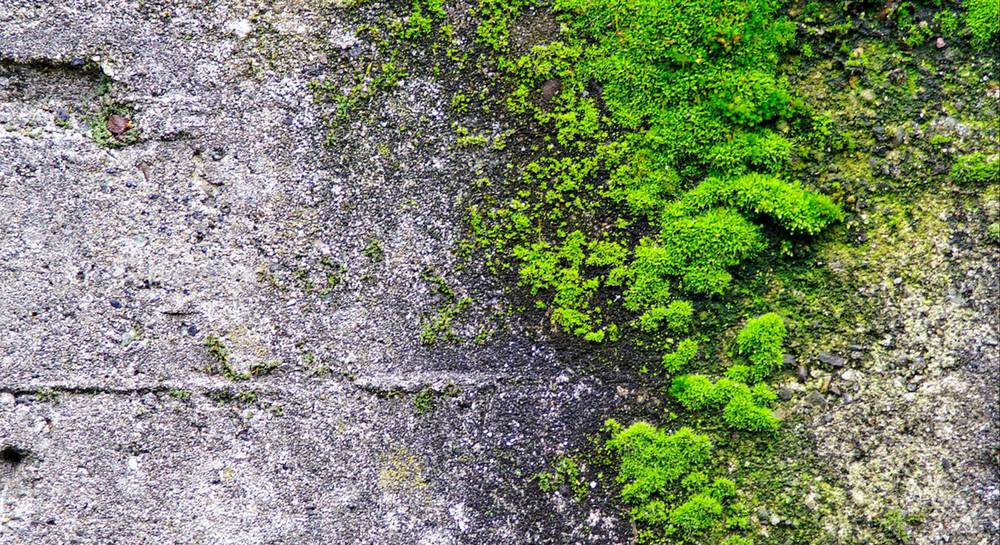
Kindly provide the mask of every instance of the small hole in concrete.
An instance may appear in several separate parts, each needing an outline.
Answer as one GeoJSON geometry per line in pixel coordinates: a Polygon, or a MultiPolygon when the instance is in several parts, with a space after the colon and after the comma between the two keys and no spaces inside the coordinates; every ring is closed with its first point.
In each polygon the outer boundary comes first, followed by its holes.
{"type": "Polygon", "coordinates": [[[0,459],[4,463],[16,467],[25,461],[29,454],[28,450],[21,449],[15,446],[5,446],[0,452],[0,459]]]}

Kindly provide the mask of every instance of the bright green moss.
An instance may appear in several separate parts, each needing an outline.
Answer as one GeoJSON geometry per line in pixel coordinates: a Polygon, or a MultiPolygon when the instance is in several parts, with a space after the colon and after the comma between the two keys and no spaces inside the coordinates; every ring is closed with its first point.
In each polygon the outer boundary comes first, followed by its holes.
{"type": "Polygon", "coordinates": [[[756,385],[752,389],[744,383],[725,378],[720,379],[714,383],[703,375],[682,375],[673,380],[670,390],[671,395],[685,408],[692,411],[717,410],[722,409],[722,419],[730,428],[752,432],[773,431],[778,429],[780,422],[767,407],[777,398],[772,391],[763,384],[756,385]]]}
{"type": "Polygon", "coordinates": [[[727,374],[733,379],[751,383],[759,382],[769,376],[783,365],[783,343],[787,332],[781,317],[773,313],[769,313],[756,318],[750,319],[738,335],[736,341],[736,353],[748,361],[750,365],[733,365],[727,374]]]}
{"type": "Polygon", "coordinates": [[[664,304],[670,299],[671,287],[668,275],[672,271],[667,250],[661,247],[650,239],[644,239],[635,249],[635,257],[631,265],[624,269],[623,276],[627,276],[630,282],[630,286],[625,293],[625,307],[631,310],[636,310],[664,304]]]}
{"type": "Polygon", "coordinates": [[[799,184],[785,182],[773,176],[760,174],[749,174],[734,178],[709,178],[684,195],[673,210],[695,211],[721,205],[731,206],[749,214],[769,217],[791,233],[817,234],[831,223],[842,219],[842,212],[829,198],[806,191],[799,184]]]}
{"type": "Polygon", "coordinates": [[[519,56],[511,56],[510,29],[515,18],[530,2],[520,1],[509,7],[494,0],[480,0],[478,40],[496,52],[497,66],[508,75],[510,85],[503,102],[511,113],[531,119],[543,135],[542,155],[524,166],[517,194],[473,218],[477,240],[503,257],[490,261],[494,266],[515,268],[540,305],[551,310],[552,321],[567,332],[601,341],[608,327],[605,288],[622,289],[625,308],[639,315],[634,325],[651,334],[666,324],[677,333],[688,327],[666,318],[674,291],[721,296],[732,283],[734,267],[761,254],[768,245],[762,223],[775,222],[791,234],[816,234],[843,215],[831,201],[777,175],[789,161],[792,147],[787,138],[771,128],[773,123],[805,112],[777,71],[778,57],[794,36],[794,27],[777,14],[781,3],[769,0],[554,0],[553,9],[562,26],[556,40],[534,46],[519,56]],[[564,251],[567,247],[583,259],[569,260],[564,251]],[[637,222],[649,226],[636,237],[637,222]]]}
{"type": "Polygon", "coordinates": [[[979,151],[971,154],[959,157],[955,162],[950,173],[952,179],[958,183],[965,184],[995,183],[1000,182],[1000,160],[995,156],[988,157],[979,151]]]}
{"type": "MultiPolygon", "coordinates": [[[[547,310],[550,321],[565,332],[597,343],[614,341],[625,323],[653,346],[674,347],[662,359],[663,371],[674,375],[689,369],[700,347],[691,335],[696,302],[700,320],[714,320],[705,311],[728,293],[746,263],[773,247],[791,247],[792,238],[816,235],[844,216],[832,200],[810,190],[811,179],[796,181],[788,173],[813,144],[825,150],[834,133],[834,120],[808,111],[792,93],[777,64],[795,33],[778,0],[553,0],[547,6],[530,0],[479,0],[476,37],[503,77],[501,83],[476,95],[476,106],[504,109],[520,121],[524,163],[509,165],[515,176],[504,183],[477,186],[489,190],[470,206],[471,249],[482,251],[491,270],[515,273],[536,308],[547,310]],[[552,15],[560,29],[550,43],[539,43],[531,24],[552,15]],[[516,19],[529,6],[552,8],[533,11],[530,25],[516,19]],[[816,141],[794,133],[809,126],[816,141]]],[[[746,545],[731,529],[749,529],[747,512],[734,510],[736,491],[733,482],[709,477],[714,470],[709,438],[684,427],[672,434],[643,422],[624,428],[612,420],[607,448],[620,463],[618,479],[641,543],[692,543],[746,545]]],[[[716,427],[753,432],[776,431],[780,423],[768,408],[777,397],[762,381],[781,366],[784,327],[767,316],[750,321],[738,340],[729,377],[715,379],[691,374],[674,377],[670,393],[685,410],[700,411],[716,427]]],[[[441,25],[426,0],[418,0],[397,26],[421,42],[441,25]]],[[[451,103],[456,115],[471,114],[469,98],[460,92],[451,103]]],[[[465,130],[463,144],[488,145],[487,137],[465,130]]],[[[387,62],[402,58],[390,47],[387,62]]],[[[403,64],[383,73],[402,73],[403,64]]]]}
{"type": "Polygon", "coordinates": [[[675,350],[664,355],[662,359],[663,368],[670,373],[674,373],[678,372],[688,365],[697,356],[698,344],[691,339],[685,339],[679,342],[675,350]]]}
{"type": "Polygon", "coordinates": [[[965,18],[966,24],[973,37],[973,43],[980,48],[985,48],[992,44],[1000,33],[1000,0],[967,0],[966,5],[967,10],[965,18]]]}
{"type": "Polygon", "coordinates": [[[653,332],[659,330],[666,320],[667,313],[668,311],[666,306],[662,305],[658,305],[649,309],[639,317],[639,329],[646,332],[653,332]]]}
{"type": "Polygon", "coordinates": [[[791,154],[791,143],[785,138],[768,130],[760,132],[748,132],[739,134],[732,140],[716,143],[707,150],[706,157],[710,170],[717,172],[736,174],[753,169],[758,169],[768,172],[780,171],[788,161],[791,154]]]}
{"type": "Polygon", "coordinates": [[[780,422],[768,408],[757,406],[751,397],[741,396],[735,396],[725,407],[723,413],[723,419],[731,428],[754,432],[777,431],[780,422]]]}
{"type": "Polygon", "coordinates": [[[618,480],[625,485],[621,494],[628,503],[635,503],[645,501],[676,485],[691,472],[700,468],[708,461],[712,447],[707,436],[698,434],[689,428],[682,428],[676,432],[669,434],[645,422],[639,422],[621,430],[613,420],[608,425],[615,431],[605,445],[619,455],[620,462],[618,480]]]}
{"type": "Polygon", "coordinates": [[[668,329],[674,332],[686,332],[690,327],[692,323],[693,311],[693,306],[689,301],[675,300],[668,305],[666,311],[665,318],[668,329]]]}
{"type": "Polygon", "coordinates": [[[736,484],[726,478],[718,478],[710,482],[705,472],[709,466],[713,446],[707,436],[696,433],[689,428],[682,428],[670,434],[645,422],[638,422],[626,428],[610,419],[605,426],[612,433],[605,446],[617,455],[620,461],[617,480],[624,485],[620,496],[630,507],[631,519],[640,526],[639,543],[665,543],[664,539],[673,536],[679,542],[727,532],[727,518],[731,513],[727,506],[737,495],[736,484]]]}
{"type": "MultiPolygon", "coordinates": [[[[676,0],[556,0],[556,8],[571,15],[567,19],[579,36],[597,42],[580,67],[586,79],[594,79],[604,84],[605,99],[617,122],[623,126],[636,129],[651,124],[642,139],[658,147],[665,144],[663,134],[675,134],[673,121],[682,114],[703,110],[710,119],[720,116],[738,124],[752,125],[785,114],[791,100],[784,83],[774,76],[775,51],[792,39],[794,27],[776,15],[777,2],[763,0],[707,2],[676,0]],[[649,101],[659,94],[667,101],[649,101]],[[662,36],[670,36],[670,41],[665,43],[662,36]]],[[[696,123],[680,127],[698,143],[722,135],[711,130],[720,124],[711,123],[701,128],[696,123]]]]}
{"type": "Polygon", "coordinates": [[[514,17],[522,11],[526,6],[532,4],[531,0],[480,0],[477,14],[480,20],[477,30],[477,37],[479,41],[497,52],[505,51],[509,45],[510,27],[514,17]]]}
{"type": "Polygon", "coordinates": [[[735,211],[729,208],[714,208],[694,216],[671,217],[663,222],[661,237],[664,241],[664,254],[663,271],[668,275],[680,278],[683,288],[694,293],[721,294],[733,278],[728,269],[763,251],[765,244],[760,228],[735,211]]]}
{"type": "Polygon", "coordinates": [[[402,35],[403,39],[411,39],[427,37],[432,33],[434,21],[444,20],[446,14],[443,8],[443,0],[416,0],[412,3],[411,12],[407,18],[406,25],[402,35]]]}
{"type": "Polygon", "coordinates": [[[944,9],[935,13],[933,18],[934,22],[938,24],[939,29],[942,34],[947,36],[954,35],[959,31],[959,20],[958,16],[953,10],[944,9]]]}
{"type": "Polygon", "coordinates": [[[694,411],[708,408],[719,403],[715,386],[710,379],[701,375],[683,375],[673,380],[670,392],[686,409],[694,411]]]}
{"type": "Polygon", "coordinates": [[[670,523],[685,533],[691,534],[703,531],[718,523],[722,517],[723,507],[719,501],[706,494],[695,494],[689,499],[671,511],[669,515],[670,523]]]}
{"type": "Polygon", "coordinates": [[[644,331],[649,332],[657,331],[664,326],[671,331],[677,333],[684,333],[690,328],[693,314],[693,307],[689,301],[676,300],[667,305],[657,305],[650,308],[639,317],[639,328],[644,331]]]}

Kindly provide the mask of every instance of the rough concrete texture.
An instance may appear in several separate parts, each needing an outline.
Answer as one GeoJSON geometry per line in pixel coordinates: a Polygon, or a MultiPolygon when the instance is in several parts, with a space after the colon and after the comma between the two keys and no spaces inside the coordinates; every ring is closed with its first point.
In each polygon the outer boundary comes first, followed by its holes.
{"type": "MultiPolygon", "coordinates": [[[[633,535],[607,483],[594,483],[596,498],[583,505],[539,492],[530,474],[549,469],[556,454],[585,445],[602,421],[645,398],[612,370],[595,371],[517,316],[509,317],[500,290],[479,271],[459,268],[453,252],[461,230],[461,197],[469,191],[470,159],[452,148],[455,135],[444,113],[449,98],[432,79],[408,78],[375,106],[377,122],[353,128],[345,139],[324,147],[325,126],[306,87],[358,43],[341,10],[331,1],[250,2],[64,0],[60,2],[0,2],[0,544],[274,544],[627,543],[633,535]],[[430,267],[471,304],[457,334],[485,341],[420,345],[420,328],[443,302],[421,273],[430,267]],[[139,139],[113,150],[95,143],[89,126],[109,103],[131,105],[139,139]],[[204,341],[217,337],[228,352],[228,368],[211,358],[204,341]]],[[[878,327],[857,334],[886,342],[854,349],[828,341],[849,364],[832,370],[812,352],[797,355],[818,371],[807,386],[791,381],[798,394],[781,407],[785,415],[802,415],[847,497],[828,525],[839,543],[863,543],[888,506],[925,518],[914,534],[917,543],[988,544],[997,537],[997,248],[983,242],[955,243],[956,233],[982,233],[962,223],[973,213],[936,205],[926,221],[937,228],[892,242],[894,252],[850,257],[851,262],[872,261],[868,270],[843,270],[844,276],[870,275],[869,305],[881,309],[878,327]],[[831,382],[849,396],[827,394],[831,382]],[[915,272],[895,283],[898,270],[915,272]]]]}
{"type": "Polygon", "coordinates": [[[916,208],[921,212],[891,234],[874,229],[871,241],[854,255],[831,252],[831,266],[841,275],[867,287],[859,289],[857,299],[877,310],[866,331],[840,332],[842,359],[831,366],[816,358],[811,386],[827,395],[820,407],[807,397],[796,408],[811,415],[809,422],[820,456],[830,461],[834,473],[841,476],[847,496],[843,510],[831,520],[832,533],[844,542],[865,542],[866,534],[884,532],[883,528],[851,524],[849,519],[883,521],[893,513],[918,522],[901,535],[918,544],[954,543],[992,545],[1000,534],[1000,484],[997,473],[1000,450],[998,391],[1000,372],[998,305],[1000,290],[996,269],[998,249],[986,239],[985,218],[996,217],[996,194],[958,200],[944,192],[922,198],[916,208]],[[872,341],[846,345],[859,337],[872,341]],[[832,384],[838,395],[828,393],[832,384]]]}
{"type": "Polygon", "coordinates": [[[0,544],[130,543],[488,543],[569,542],[584,534],[605,543],[627,532],[613,510],[566,517],[528,494],[531,470],[541,470],[578,434],[592,432],[614,408],[614,388],[575,370],[544,343],[516,331],[497,331],[485,344],[423,348],[418,340],[421,322],[439,303],[420,272],[432,266],[462,295],[474,295],[473,313],[494,313],[498,296],[472,274],[456,275],[451,256],[459,225],[455,205],[467,167],[446,153],[452,133],[440,112],[443,99],[429,81],[408,81],[385,103],[384,121],[348,142],[323,148],[324,130],[306,86],[331,45],[350,46],[354,39],[327,2],[276,2],[263,9],[249,3],[72,1],[47,3],[6,1],[0,3],[0,445],[8,447],[0,491],[0,544]],[[96,146],[88,127],[104,99],[132,106],[140,140],[117,150],[96,146]],[[267,363],[278,368],[238,382],[215,373],[203,342],[211,334],[228,349],[233,375],[267,363]],[[431,124],[419,150],[395,129],[416,116],[431,124]],[[419,415],[413,399],[424,388],[434,407],[419,415]]]}

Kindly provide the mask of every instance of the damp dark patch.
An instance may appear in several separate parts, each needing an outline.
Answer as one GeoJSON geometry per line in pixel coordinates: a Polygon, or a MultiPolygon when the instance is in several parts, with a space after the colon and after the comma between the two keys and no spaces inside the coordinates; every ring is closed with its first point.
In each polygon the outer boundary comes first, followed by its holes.
{"type": "Polygon", "coordinates": [[[5,446],[0,451],[0,463],[16,468],[24,463],[30,457],[30,451],[14,446],[5,446]]]}

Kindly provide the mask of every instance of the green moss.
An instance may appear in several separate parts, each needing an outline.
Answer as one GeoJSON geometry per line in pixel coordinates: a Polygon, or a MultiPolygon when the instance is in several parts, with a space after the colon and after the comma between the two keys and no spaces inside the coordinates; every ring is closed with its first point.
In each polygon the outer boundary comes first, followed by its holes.
{"type": "Polygon", "coordinates": [[[230,362],[230,354],[228,349],[223,342],[221,338],[213,334],[209,334],[204,338],[203,345],[212,364],[209,370],[210,372],[220,374],[227,379],[235,381],[247,380],[251,378],[251,374],[246,372],[242,373],[235,370],[230,362]]]}
{"type": "Polygon", "coordinates": [[[698,343],[691,339],[685,339],[679,342],[675,350],[664,355],[662,359],[663,368],[669,373],[677,373],[687,366],[696,357],[698,349],[698,343]]]}
{"type": "Polygon", "coordinates": [[[956,182],[963,184],[980,184],[1000,182],[1000,162],[996,155],[988,156],[980,152],[970,154],[959,157],[955,162],[950,173],[951,178],[956,182]]]}
{"type": "Polygon", "coordinates": [[[39,402],[48,402],[53,403],[58,401],[59,397],[59,392],[51,388],[46,387],[44,388],[38,388],[35,392],[34,399],[39,402]]]}
{"type": "Polygon", "coordinates": [[[469,97],[465,93],[459,92],[454,94],[451,100],[451,110],[457,114],[463,114],[468,112],[469,102],[469,97]]]}
{"type": "Polygon", "coordinates": [[[687,301],[675,300],[670,303],[666,309],[665,318],[668,329],[674,332],[680,333],[687,332],[692,325],[692,321],[694,309],[691,303],[687,301]]]}
{"type": "Polygon", "coordinates": [[[251,376],[257,376],[268,375],[278,368],[281,364],[280,360],[274,359],[259,362],[255,362],[250,365],[249,372],[251,376]]]}
{"type": "Polygon", "coordinates": [[[431,284],[433,293],[442,298],[442,303],[433,314],[426,315],[420,333],[420,340],[423,345],[430,346],[440,341],[450,342],[460,340],[454,329],[454,323],[460,314],[472,304],[472,300],[469,296],[459,297],[443,278],[430,268],[426,268],[421,273],[421,277],[426,281],[431,284]]]}
{"type": "Polygon", "coordinates": [[[778,429],[780,422],[768,408],[760,406],[751,396],[746,396],[741,394],[733,397],[726,405],[723,411],[723,419],[731,428],[753,432],[772,432],[778,429]]]}
{"type": "Polygon", "coordinates": [[[435,20],[443,19],[445,15],[441,0],[429,0],[419,1],[413,1],[411,12],[407,19],[406,27],[402,34],[403,39],[410,39],[426,37],[430,35],[433,29],[433,24],[435,20]]]}
{"type": "Polygon", "coordinates": [[[995,244],[1000,243],[1000,222],[993,222],[988,225],[987,230],[987,235],[990,240],[995,244]]]}
{"type": "Polygon", "coordinates": [[[534,3],[532,0],[480,0],[476,16],[480,19],[477,29],[477,38],[479,42],[498,52],[506,51],[509,45],[510,35],[510,28],[514,19],[525,7],[534,3]]]}
{"type": "Polygon", "coordinates": [[[255,390],[242,390],[236,395],[235,400],[241,403],[250,405],[251,404],[255,404],[259,401],[259,397],[255,390]]]}
{"type": "Polygon", "coordinates": [[[103,99],[99,113],[90,121],[90,136],[97,145],[108,148],[119,148],[136,143],[140,135],[139,127],[132,118],[134,115],[131,107],[127,105],[108,101],[103,99]],[[113,133],[111,129],[115,122],[124,123],[124,131],[113,133]]]}
{"type": "Polygon", "coordinates": [[[229,354],[228,350],[220,338],[213,334],[209,334],[205,338],[203,342],[209,356],[212,360],[221,366],[225,366],[229,364],[229,354]]]}
{"type": "Polygon", "coordinates": [[[717,524],[722,517],[723,507],[719,501],[706,494],[696,494],[669,512],[669,523],[684,533],[691,534],[701,532],[717,524]]]}
{"type": "MultiPolygon", "coordinates": [[[[823,543],[829,514],[802,507],[803,496],[836,496],[836,491],[799,463],[809,445],[783,451],[793,426],[782,424],[771,411],[776,395],[764,382],[782,368],[784,339],[796,351],[856,317],[845,281],[834,282],[812,240],[847,219],[822,245],[846,247],[841,239],[875,235],[867,221],[878,209],[865,193],[904,185],[885,172],[896,152],[921,164],[925,143],[897,145],[888,159],[870,152],[877,144],[866,118],[878,119],[892,133],[902,119],[917,119],[918,97],[938,95],[927,74],[939,71],[930,61],[934,47],[910,48],[957,24],[952,11],[927,24],[928,6],[896,5],[886,21],[853,18],[860,7],[817,2],[786,6],[781,2],[688,0],[508,2],[480,1],[477,36],[488,54],[469,49],[452,67],[471,60],[493,81],[498,68],[504,77],[473,94],[475,107],[464,93],[456,94],[451,107],[467,126],[459,142],[486,148],[495,129],[474,119],[480,109],[488,115],[513,115],[518,153],[502,154],[509,174],[477,173],[477,194],[469,205],[470,246],[494,272],[515,274],[532,303],[563,331],[597,343],[625,338],[648,350],[626,352],[646,369],[652,349],[670,350],[661,361],[673,380],[666,422],[694,423],[714,447],[701,464],[672,479],[656,480],[679,462],[676,455],[653,456],[642,444],[664,442],[670,429],[612,426],[611,461],[621,462],[619,479],[641,542],[745,545],[751,541],[728,533],[752,529],[753,509],[764,506],[790,524],[771,525],[755,539],[763,543],[823,543]],[[713,495],[709,477],[726,470],[745,495],[733,500],[713,495]],[[794,32],[784,13],[800,22],[801,55],[780,66],[794,32]],[[744,318],[778,309],[789,325],[772,313],[750,320],[731,347],[720,336],[744,318]],[[890,44],[853,36],[855,28],[880,31],[899,27],[890,44]],[[555,16],[559,34],[546,36],[528,32],[538,19],[555,16]],[[799,88],[815,94],[807,107],[782,74],[795,73],[799,88]],[[863,218],[842,213],[839,203],[857,204],[863,218]],[[527,18],[517,19],[528,4],[536,7],[527,18]],[[649,478],[659,485],[634,488],[649,478]]],[[[933,139],[933,146],[967,146],[965,137],[952,141],[933,139]]],[[[538,482],[551,490],[558,468],[538,482]]],[[[901,213],[888,221],[904,227],[909,219],[901,213]]],[[[949,39],[949,55],[962,45],[949,39]]],[[[458,151],[485,155],[486,149],[458,151]]]]}
{"type": "Polygon", "coordinates": [[[168,392],[169,396],[183,401],[189,399],[192,393],[189,390],[177,388],[171,388],[168,392]]]}
{"type": "Polygon", "coordinates": [[[827,197],[806,191],[797,183],[788,183],[770,175],[748,174],[734,178],[709,178],[687,193],[670,209],[670,213],[678,215],[722,205],[735,207],[746,213],[768,217],[792,233],[817,234],[833,222],[841,220],[843,215],[839,208],[827,197]]]}
{"type": "Polygon", "coordinates": [[[709,483],[705,472],[710,466],[712,445],[708,437],[685,427],[670,433],[644,422],[637,422],[626,428],[610,419],[605,426],[611,434],[605,447],[617,455],[619,461],[617,479],[622,485],[621,497],[630,508],[630,516],[639,529],[639,543],[664,543],[669,538],[678,543],[699,542],[704,543],[706,539],[720,539],[729,533],[728,517],[734,514],[732,503],[737,494],[735,483],[721,477],[709,483]]]}
{"type": "Polygon", "coordinates": [[[433,412],[439,401],[444,398],[458,396],[462,390],[456,385],[449,382],[442,390],[436,390],[428,386],[420,389],[413,397],[413,405],[417,415],[421,416],[429,414],[433,412]]]}
{"type": "Polygon", "coordinates": [[[565,456],[560,456],[552,472],[542,472],[535,475],[535,479],[540,489],[544,492],[552,492],[566,485],[577,501],[581,500],[586,496],[588,489],[587,482],[583,479],[580,465],[573,457],[565,456]]]}
{"type": "Polygon", "coordinates": [[[736,341],[737,354],[748,360],[749,366],[732,366],[727,374],[731,378],[750,383],[756,383],[766,378],[783,365],[783,343],[787,332],[781,317],[773,313],[769,313],[757,318],[750,319],[738,335],[736,341]]]}
{"type": "Polygon", "coordinates": [[[414,407],[418,415],[422,415],[430,413],[433,409],[435,399],[432,390],[429,388],[422,388],[414,397],[413,401],[414,407]]]}
{"type": "Polygon", "coordinates": [[[991,46],[1000,33],[1000,0],[967,0],[965,22],[973,38],[973,42],[976,46],[984,49],[991,46]]]}
{"type": "Polygon", "coordinates": [[[384,252],[381,240],[376,237],[371,237],[362,252],[364,256],[374,263],[378,263],[384,260],[384,252]]]}
{"type": "Polygon", "coordinates": [[[876,524],[881,528],[885,535],[900,544],[907,544],[912,542],[909,534],[908,523],[902,512],[896,509],[887,510],[880,518],[876,519],[876,524]]]}
{"type": "Polygon", "coordinates": [[[721,295],[733,279],[729,269],[765,250],[765,242],[759,227],[731,208],[715,208],[692,216],[679,216],[671,215],[664,222],[661,232],[663,254],[655,274],[679,278],[681,287],[686,291],[695,293],[721,295]]]}
{"type": "Polygon", "coordinates": [[[752,389],[744,383],[725,378],[720,379],[714,383],[703,375],[682,375],[673,380],[670,390],[671,395],[676,398],[681,405],[691,411],[716,410],[722,409],[722,418],[726,425],[734,429],[753,432],[776,431],[781,423],[766,406],[774,400],[774,395],[764,384],[752,389]]]}
{"type": "Polygon", "coordinates": [[[954,35],[958,32],[960,23],[958,15],[954,11],[947,9],[938,11],[934,16],[933,19],[937,24],[941,34],[946,36],[950,36],[954,35]]]}
{"type": "Polygon", "coordinates": [[[639,329],[648,332],[656,331],[665,325],[668,330],[677,333],[684,333],[691,327],[693,312],[693,307],[689,301],[676,300],[667,305],[658,305],[650,308],[639,317],[639,329]]]}
{"type": "Polygon", "coordinates": [[[763,253],[769,242],[761,222],[775,221],[789,233],[814,235],[843,216],[837,206],[828,199],[775,175],[790,159],[791,143],[769,124],[799,115],[801,106],[776,71],[777,57],[791,40],[793,27],[777,14],[777,4],[765,1],[704,2],[647,0],[627,5],[612,1],[557,0],[552,7],[563,25],[559,37],[515,57],[509,55],[509,28],[519,9],[504,14],[494,2],[481,2],[480,39],[498,52],[497,65],[508,74],[511,87],[504,103],[510,112],[533,120],[543,132],[546,145],[542,156],[524,165],[521,190],[483,215],[477,208],[472,219],[478,243],[502,257],[491,262],[498,268],[513,267],[539,303],[550,309],[552,321],[567,332],[593,340],[608,340],[613,330],[605,289],[623,290],[625,309],[641,313],[635,325],[647,333],[659,329],[674,291],[720,295],[731,285],[733,268],[763,253]],[[613,248],[611,260],[595,257],[597,248],[613,248]],[[639,221],[650,226],[645,237],[635,237],[639,221]],[[601,87],[601,104],[589,90],[594,83],[601,87]],[[606,215],[602,228],[595,228],[593,217],[606,215]],[[665,31],[672,37],[666,44],[660,38],[665,31]]]}

